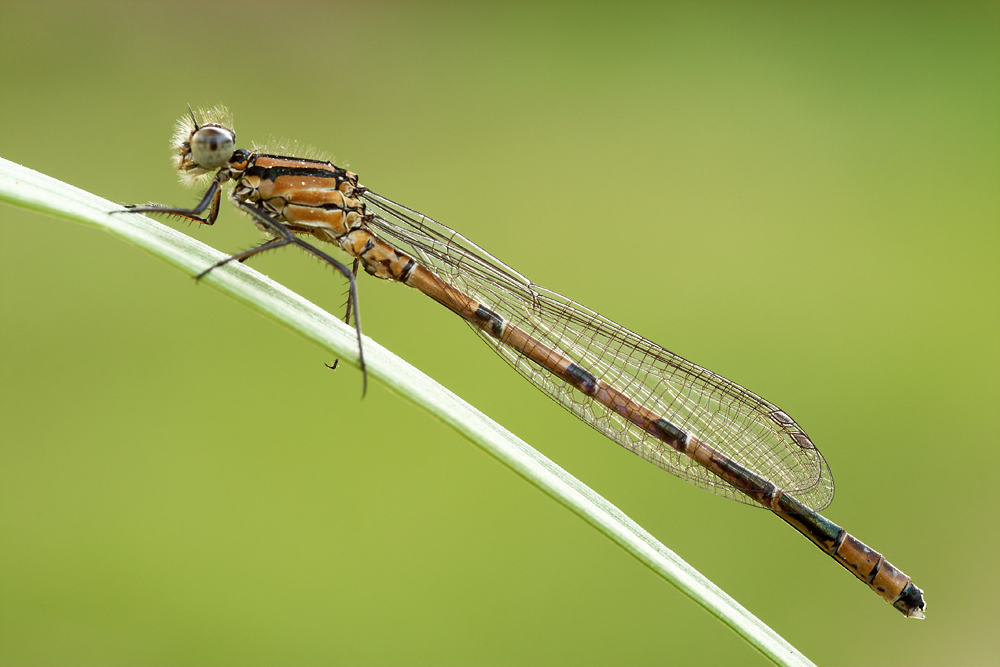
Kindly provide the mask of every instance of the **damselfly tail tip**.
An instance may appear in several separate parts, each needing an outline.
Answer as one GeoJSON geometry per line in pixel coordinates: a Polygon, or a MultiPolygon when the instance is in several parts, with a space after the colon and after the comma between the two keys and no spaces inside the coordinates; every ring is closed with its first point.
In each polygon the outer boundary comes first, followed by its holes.
{"type": "Polygon", "coordinates": [[[892,604],[907,617],[921,620],[925,619],[926,603],[923,594],[923,590],[916,586],[910,581],[899,596],[892,604]]]}

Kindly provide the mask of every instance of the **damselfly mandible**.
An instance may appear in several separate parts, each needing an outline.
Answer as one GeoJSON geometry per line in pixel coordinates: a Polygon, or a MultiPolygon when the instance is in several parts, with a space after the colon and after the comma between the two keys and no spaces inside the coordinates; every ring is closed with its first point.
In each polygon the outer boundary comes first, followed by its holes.
{"type": "Polygon", "coordinates": [[[150,205],[130,207],[127,212],[168,214],[211,225],[218,216],[223,186],[235,181],[228,199],[270,237],[265,243],[216,263],[198,277],[222,265],[286,245],[296,245],[334,267],[350,281],[347,321],[353,311],[359,346],[361,342],[355,276],[359,265],[370,275],[414,287],[461,317],[506,361],[540,389],[592,427],[630,451],[681,478],[721,496],[768,509],[795,528],[908,617],[924,618],[923,592],[879,554],[818,513],[832,502],[834,488],[830,468],[807,434],[781,409],[733,382],[676,355],[563,296],[537,286],[453,230],[360,185],[357,175],[326,161],[237,150],[227,111],[219,106],[197,117],[193,112],[179,121],[174,140],[176,167],[185,181],[211,180],[201,201],[192,209],[150,205]],[[335,245],[354,259],[352,269],[299,237],[305,234],[335,245]]]}

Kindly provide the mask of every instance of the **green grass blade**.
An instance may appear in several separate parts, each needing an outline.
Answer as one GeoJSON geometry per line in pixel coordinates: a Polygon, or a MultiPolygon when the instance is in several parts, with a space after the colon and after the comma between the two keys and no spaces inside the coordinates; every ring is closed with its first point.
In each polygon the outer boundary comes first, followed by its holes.
{"type": "MultiPolygon", "coordinates": [[[[370,376],[433,414],[599,530],[641,562],[697,602],[778,665],[808,665],[813,664],[787,642],[620,511],[615,506],[527,444],[415,368],[365,336],[365,358],[370,376]]],[[[192,276],[226,256],[187,235],[138,214],[108,215],[121,206],[34,171],[0,158],[0,201],[102,229],[141,248],[192,276]]],[[[207,275],[203,281],[253,308],[291,330],[316,343],[345,362],[357,365],[356,333],[337,318],[247,266],[234,262],[207,275]]]]}

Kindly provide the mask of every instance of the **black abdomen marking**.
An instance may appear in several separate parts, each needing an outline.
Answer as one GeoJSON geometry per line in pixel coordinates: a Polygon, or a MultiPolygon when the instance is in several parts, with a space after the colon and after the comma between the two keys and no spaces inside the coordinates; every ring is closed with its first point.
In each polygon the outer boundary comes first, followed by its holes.
{"type": "Polygon", "coordinates": [[[597,388],[598,380],[593,374],[574,363],[567,368],[566,373],[576,387],[586,395],[591,396],[596,392],[597,388]]]}
{"type": "Polygon", "coordinates": [[[505,324],[503,318],[496,313],[485,307],[481,303],[476,310],[475,315],[480,321],[489,322],[488,329],[492,335],[498,339],[502,336],[505,324]]]}

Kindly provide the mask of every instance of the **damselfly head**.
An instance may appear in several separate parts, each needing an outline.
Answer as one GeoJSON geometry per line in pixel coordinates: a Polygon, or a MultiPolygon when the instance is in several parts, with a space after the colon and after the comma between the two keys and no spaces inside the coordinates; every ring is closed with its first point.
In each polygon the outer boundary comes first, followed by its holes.
{"type": "Polygon", "coordinates": [[[175,152],[174,165],[183,181],[190,184],[226,165],[235,151],[235,134],[231,127],[231,117],[225,107],[218,106],[208,110],[199,110],[197,113],[189,108],[189,114],[181,118],[177,123],[172,145],[175,152]]]}

